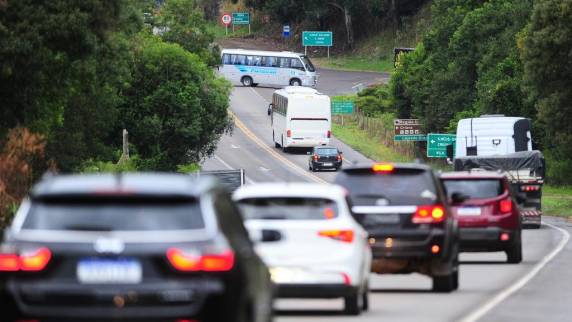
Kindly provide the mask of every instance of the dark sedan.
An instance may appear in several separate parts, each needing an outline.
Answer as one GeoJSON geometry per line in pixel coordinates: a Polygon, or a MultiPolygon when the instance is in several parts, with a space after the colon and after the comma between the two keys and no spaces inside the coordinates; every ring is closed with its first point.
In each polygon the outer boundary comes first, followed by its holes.
{"type": "Polygon", "coordinates": [[[226,191],[210,179],[194,180],[185,175],[149,174],[136,174],[110,175],[59,176],[46,179],[34,188],[29,198],[23,202],[0,247],[0,299],[3,321],[120,321],[212,321],[267,322],[272,320],[272,286],[267,268],[255,253],[239,214],[226,191]]]}
{"type": "Polygon", "coordinates": [[[323,145],[314,147],[311,152],[309,152],[310,157],[308,162],[308,166],[309,170],[314,171],[325,169],[333,169],[337,171],[342,165],[343,160],[342,153],[336,147],[323,145]]]}

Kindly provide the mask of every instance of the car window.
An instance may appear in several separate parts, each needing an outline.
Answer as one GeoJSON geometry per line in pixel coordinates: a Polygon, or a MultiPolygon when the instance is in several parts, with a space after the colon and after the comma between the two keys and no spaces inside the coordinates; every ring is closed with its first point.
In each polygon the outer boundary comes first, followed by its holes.
{"type": "Polygon", "coordinates": [[[495,179],[481,179],[477,180],[473,179],[469,180],[455,179],[444,179],[443,183],[449,197],[449,199],[454,192],[462,193],[470,197],[470,199],[487,199],[496,197],[504,193],[504,191],[501,180],[495,179]]]}
{"type": "Polygon", "coordinates": [[[317,150],[317,154],[320,155],[337,155],[338,153],[337,149],[333,148],[318,148],[317,150]]]}
{"type": "Polygon", "coordinates": [[[238,201],[239,207],[241,209],[245,219],[287,220],[326,220],[338,217],[338,208],[335,201],[327,199],[317,198],[285,197],[274,197],[272,198],[249,198],[238,201]]]}
{"type": "Polygon", "coordinates": [[[349,174],[347,173],[341,174],[335,182],[347,188],[350,193],[351,198],[354,205],[416,205],[431,204],[437,201],[438,198],[436,188],[430,172],[426,171],[411,171],[402,173],[385,173],[361,172],[349,174]]]}
{"type": "Polygon", "coordinates": [[[128,201],[110,200],[93,200],[87,201],[79,201],[37,202],[33,204],[23,225],[23,229],[42,230],[71,230],[94,231],[136,231],[200,229],[205,227],[204,221],[198,202],[169,200],[159,201],[132,200],[128,201]]]}

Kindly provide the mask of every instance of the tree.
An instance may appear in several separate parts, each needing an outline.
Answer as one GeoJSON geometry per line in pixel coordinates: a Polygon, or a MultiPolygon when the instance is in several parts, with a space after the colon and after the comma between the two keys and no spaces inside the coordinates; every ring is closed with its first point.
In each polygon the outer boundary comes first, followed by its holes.
{"type": "Polygon", "coordinates": [[[135,51],[133,83],[125,93],[127,98],[121,109],[122,127],[129,129],[132,144],[137,147],[137,152],[141,159],[141,168],[146,169],[175,171],[178,165],[197,163],[214,152],[218,140],[222,134],[230,129],[231,123],[227,113],[230,85],[224,80],[216,77],[213,72],[197,55],[190,53],[177,44],[165,43],[154,36],[138,37],[135,51]]]}
{"type": "Polygon", "coordinates": [[[552,162],[548,165],[549,179],[554,183],[571,183],[572,162],[570,158],[572,154],[572,77],[572,56],[572,30],[569,25],[572,20],[572,0],[537,0],[535,4],[531,21],[527,29],[522,50],[522,55],[524,63],[525,79],[535,100],[538,111],[538,122],[544,129],[543,145],[552,162]]]}

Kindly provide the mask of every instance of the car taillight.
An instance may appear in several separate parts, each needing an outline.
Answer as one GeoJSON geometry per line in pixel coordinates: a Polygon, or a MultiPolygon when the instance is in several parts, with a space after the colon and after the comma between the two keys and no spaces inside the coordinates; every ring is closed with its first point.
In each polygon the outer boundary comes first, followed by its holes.
{"type": "Polygon", "coordinates": [[[424,205],[422,206],[418,206],[416,211],[412,218],[412,222],[416,224],[420,224],[437,223],[443,222],[445,219],[445,210],[443,206],[439,205],[424,205]]]}
{"type": "Polygon", "coordinates": [[[383,163],[377,163],[372,166],[372,170],[375,172],[387,173],[392,172],[393,172],[394,168],[393,164],[383,163]]]}
{"type": "Polygon", "coordinates": [[[539,191],[540,189],[540,185],[524,185],[520,187],[523,192],[539,191]]]}
{"type": "Polygon", "coordinates": [[[513,212],[512,211],[513,204],[511,199],[509,198],[499,201],[499,209],[502,214],[513,212]]]}
{"type": "Polygon", "coordinates": [[[0,271],[8,272],[23,271],[34,272],[41,271],[47,266],[50,261],[52,256],[51,252],[48,248],[42,247],[31,252],[27,252],[22,254],[0,254],[0,271]]]}
{"type": "Polygon", "coordinates": [[[229,250],[216,254],[206,254],[200,255],[193,253],[187,253],[180,249],[176,248],[170,248],[167,252],[167,258],[173,267],[178,270],[188,272],[203,271],[207,271],[211,272],[216,271],[226,271],[231,270],[234,265],[234,253],[229,250]]]}
{"type": "Polygon", "coordinates": [[[327,138],[330,138],[331,136],[331,131],[327,131],[327,138]]]}
{"type": "Polygon", "coordinates": [[[291,137],[292,135],[292,134],[291,130],[287,130],[287,137],[291,137]]]}
{"type": "Polygon", "coordinates": [[[339,241],[351,243],[353,241],[354,237],[354,231],[352,230],[326,230],[324,231],[319,231],[318,234],[319,236],[328,237],[339,241]]]}
{"type": "Polygon", "coordinates": [[[337,161],[341,161],[342,159],[341,155],[338,154],[337,157],[337,161]]]}
{"type": "Polygon", "coordinates": [[[313,157],[314,161],[318,161],[318,155],[314,154],[313,157]]]}

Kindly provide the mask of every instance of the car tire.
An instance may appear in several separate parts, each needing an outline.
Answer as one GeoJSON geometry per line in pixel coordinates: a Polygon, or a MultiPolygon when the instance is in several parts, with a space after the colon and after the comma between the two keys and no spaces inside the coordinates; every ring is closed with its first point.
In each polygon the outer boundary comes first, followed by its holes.
{"type": "Polygon", "coordinates": [[[276,142],[275,137],[274,131],[272,134],[272,139],[274,143],[275,148],[280,148],[280,144],[276,142]]]}
{"type": "Polygon", "coordinates": [[[282,151],[285,153],[288,153],[288,148],[284,146],[283,140],[283,136],[282,138],[282,142],[281,140],[282,144],[281,142],[282,151]]]}
{"type": "Polygon", "coordinates": [[[360,302],[362,298],[360,293],[359,295],[357,291],[352,294],[348,296],[344,297],[344,314],[346,315],[350,315],[355,316],[360,314],[361,312],[361,307],[360,302]]]}
{"type": "Polygon", "coordinates": [[[506,250],[507,258],[507,263],[513,264],[517,264],[522,262],[522,243],[521,234],[522,233],[518,232],[514,243],[510,248],[506,250]]]}
{"type": "Polygon", "coordinates": [[[251,77],[249,76],[244,76],[243,78],[242,76],[241,82],[245,87],[249,87],[253,86],[253,81],[251,77]]]}
{"type": "Polygon", "coordinates": [[[362,310],[364,311],[368,311],[369,309],[369,288],[366,288],[363,293],[362,296],[362,310]]]}
{"type": "Polygon", "coordinates": [[[292,79],[291,79],[289,83],[291,87],[292,86],[300,86],[302,85],[302,81],[301,83],[300,79],[294,78],[292,79]]]}
{"type": "Polygon", "coordinates": [[[433,286],[432,288],[434,292],[444,293],[448,293],[453,291],[457,289],[459,284],[458,281],[458,270],[451,273],[452,274],[441,276],[433,276],[433,286]]]}

